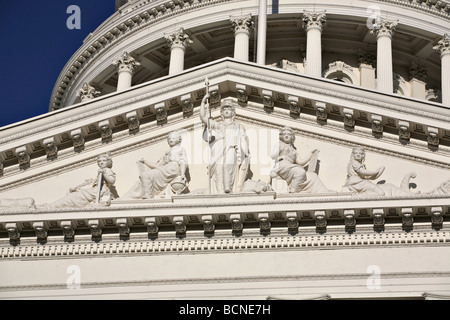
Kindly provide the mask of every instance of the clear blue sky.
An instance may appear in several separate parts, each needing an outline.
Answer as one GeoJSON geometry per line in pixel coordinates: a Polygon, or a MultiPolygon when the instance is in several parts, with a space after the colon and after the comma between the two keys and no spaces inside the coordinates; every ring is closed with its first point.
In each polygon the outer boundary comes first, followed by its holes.
{"type": "Polygon", "coordinates": [[[27,119],[36,116],[47,113],[53,88],[60,73],[71,56],[79,49],[87,35],[92,32],[104,21],[114,13],[115,5],[115,0],[18,0],[14,1],[0,0],[0,27],[1,41],[0,60],[2,64],[0,74],[0,127],[27,119]],[[77,5],[81,12],[81,29],[68,29],[66,23],[72,14],[65,13],[70,5],[77,5]]]}

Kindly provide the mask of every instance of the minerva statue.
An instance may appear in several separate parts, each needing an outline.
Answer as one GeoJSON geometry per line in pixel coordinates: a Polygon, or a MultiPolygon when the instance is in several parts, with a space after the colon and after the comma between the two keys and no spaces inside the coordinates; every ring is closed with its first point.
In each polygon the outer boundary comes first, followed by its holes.
{"type": "Polygon", "coordinates": [[[279,133],[279,144],[272,150],[272,159],[275,160],[275,165],[270,174],[270,179],[279,178],[285,180],[289,188],[289,193],[335,193],[335,191],[329,190],[320,180],[316,172],[314,172],[318,154],[318,150],[312,150],[308,156],[304,159],[300,157],[294,144],[295,140],[295,132],[289,127],[283,127],[279,133]],[[304,167],[309,164],[308,172],[304,167]]]}
{"type": "Polygon", "coordinates": [[[116,174],[112,171],[113,161],[109,154],[99,155],[97,162],[99,167],[96,178],[87,180],[83,183],[75,187],[71,188],[66,196],[50,204],[46,205],[46,207],[51,209],[62,208],[79,208],[91,205],[110,205],[112,200],[118,197],[117,193],[114,186],[116,179],[116,174]]]}
{"type": "Polygon", "coordinates": [[[169,151],[155,163],[142,159],[137,163],[140,175],[139,180],[131,190],[120,199],[143,199],[162,198],[166,196],[165,190],[173,193],[171,194],[180,194],[187,188],[188,182],[186,175],[188,167],[188,161],[185,149],[181,146],[182,138],[179,132],[174,132],[168,133],[167,141],[170,147],[169,151]],[[170,190],[166,189],[170,186],[170,190]]]}
{"type": "Polygon", "coordinates": [[[211,193],[227,194],[235,192],[240,192],[247,177],[249,169],[250,159],[248,140],[244,126],[235,120],[236,113],[234,102],[230,99],[224,100],[221,104],[221,113],[222,121],[217,121],[212,119],[210,110],[208,117],[205,104],[210,96],[208,91],[201,102],[200,111],[200,119],[206,125],[204,139],[209,144],[210,152],[210,158],[208,166],[209,184],[208,188],[211,193]]]}

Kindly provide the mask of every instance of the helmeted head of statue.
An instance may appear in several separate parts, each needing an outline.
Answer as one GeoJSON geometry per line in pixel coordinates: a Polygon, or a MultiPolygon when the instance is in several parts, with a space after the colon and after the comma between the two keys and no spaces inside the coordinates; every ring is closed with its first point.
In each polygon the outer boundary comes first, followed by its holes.
{"type": "Polygon", "coordinates": [[[223,118],[233,118],[236,116],[236,112],[235,107],[233,100],[230,99],[226,99],[222,102],[221,107],[221,114],[223,118]]]}

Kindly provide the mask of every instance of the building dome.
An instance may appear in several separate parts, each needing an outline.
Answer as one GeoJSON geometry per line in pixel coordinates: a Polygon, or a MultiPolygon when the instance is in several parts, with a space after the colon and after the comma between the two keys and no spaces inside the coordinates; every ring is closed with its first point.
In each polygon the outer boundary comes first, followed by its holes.
{"type": "MultiPolygon", "coordinates": [[[[374,89],[378,78],[377,57],[377,16],[396,24],[388,31],[392,41],[392,70],[389,76],[389,91],[418,98],[425,99],[428,91],[442,92],[441,83],[441,62],[440,53],[433,49],[449,29],[449,15],[450,5],[445,1],[434,2],[397,0],[388,2],[378,0],[375,5],[370,1],[359,1],[355,6],[351,0],[328,3],[317,1],[313,4],[296,1],[277,1],[268,7],[265,65],[279,65],[283,60],[289,62],[288,69],[307,74],[307,38],[303,18],[304,12],[325,12],[325,20],[321,29],[321,43],[322,49],[319,76],[326,74],[327,78],[341,80],[350,84],[374,89]],[[344,70],[338,75],[330,70],[328,65],[343,62],[344,70]]],[[[235,33],[229,18],[246,15],[251,17],[250,37],[247,61],[257,62],[258,1],[127,1],[118,1],[115,8],[123,7],[92,33],[82,46],[69,61],[60,75],[53,91],[50,103],[50,111],[78,103],[76,93],[86,82],[95,85],[103,95],[114,92],[117,86],[117,72],[112,62],[126,50],[142,63],[134,72],[132,84],[136,85],[162,77],[169,74],[170,49],[165,36],[174,33],[181,27],[193,42],[185,48],[184,70],[226,57],[233,57],[235,33]]]]}

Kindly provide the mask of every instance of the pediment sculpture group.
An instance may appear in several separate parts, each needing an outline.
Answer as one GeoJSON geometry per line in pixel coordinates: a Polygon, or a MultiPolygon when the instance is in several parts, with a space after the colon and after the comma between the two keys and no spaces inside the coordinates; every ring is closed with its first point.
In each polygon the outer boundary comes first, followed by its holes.
{"type": "MultiPolygon", "coordinates": [[[[290,194],[338,194],[338,192],[328,189],[320,179],[316,171],[319,150],[313,150],[303,160],[299,155],[295,146],[295,131],[288,127],[284,127],[279,130],[279,143],[270,156],[275,164],[266,182],[251,180],[249,141],[244,125],[235,120],[236,113],[234,103],[230,98],[221,102],[221,121],[212,119],[211,113],[207,114],[207,100],[210,94],[205,94],[200,107],[200,118],[205,128],[203,138],[209,146],[210,158],[207,168],[209,180],[208,189],[189,191],[190,178],[188,172],[189,165],[186,151],[181,145],[182,138],[179,132],[171,132],[166,139],[170,149],[155,163],[142,159],[138,162],[139,176],[135,185],[123,196],[119,197],[115,189],[116,176],[112,169],[113,163],[109,154],[100,155],[97,162],[99,167],[96,177],[70,189],[66,196],[44,207],[49,209],[68,208],[76,208],[94,205],[110,205],[112,200],[132,200],[160,198],[172,195],[189,194],[215,194],[260,193],[273,191],[274,182],[284,182],[290,194]]],[[[352,150],[347,168],[347,179],[341,192],[350,192],[354,197],[405,196],[413,194],[409,189],[409,180],[416,176],[413,172],[406,174],[399,188],[391,183],[377,184],[371,181],[379,178],[384,171],[384,166],[371,171],[365,167],[365,152],[363,148],[357,147],[352,150]]],[[[23,200],[30,207],[30,199],[16,200],[0,199],[0,207],[20,207],[23,200]]],[[[450,195],[450,179],[429,193],[450,195]]]]}

